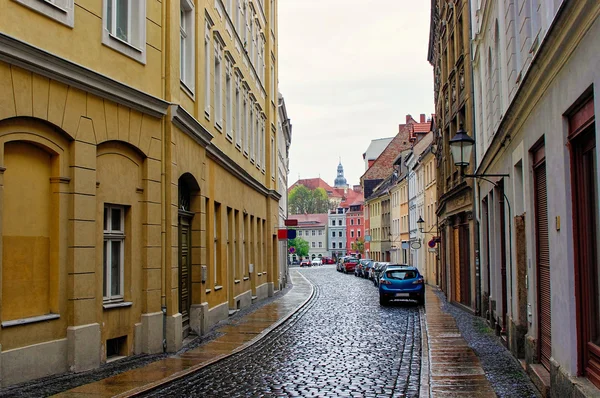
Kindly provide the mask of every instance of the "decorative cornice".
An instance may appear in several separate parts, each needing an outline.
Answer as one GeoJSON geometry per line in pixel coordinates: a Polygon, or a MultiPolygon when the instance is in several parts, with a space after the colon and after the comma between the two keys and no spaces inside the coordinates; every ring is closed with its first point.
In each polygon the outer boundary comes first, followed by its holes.
{"type": "Polygon", "coordinates": [[[143,113],[159,118],[167,113],[168,102],[121,83],[101,74],[50,53],[0,32],[0,60],[10,64],[63,83],[137,110],[143,113]]]}
{"type": "Polygon", "coordinates": [[[587,2],[567,1],[562,3],[538,49],[499,125],[492,141],[483,155],[480,163],[476,171],[477,174],[485,173],[494,159],[512,138],[514,134],[520,131],[527,118],[520,115],[528,115],[539,101],[578,45],[597,18],[600,13],[600,8],[596,2],[587,2]]]}
{"type": "Polygon", "coordinates": [[[176,126],[193,139],[203,147],[207,147],[213,138],[213,135],[182,107],[176,104],[171,106],[171,120],[175,126],[176,126]]]}
{"type": "Polygon", "coordinates": [[[213,143],[211,143],[206,147],[207,156],[216,162],[244,183],[263,195],[275,198],[275,195],[279,194],[275,191],[269,190],[253,177],[241,166],[235,162],[213,143]]]}
{"type": "Polygon", "coordinates": [[[282,196],[278,191],[274,190],[269,190],[268,196],[273,199],[277,201],[279,201],[280,200],[282,196]]]}

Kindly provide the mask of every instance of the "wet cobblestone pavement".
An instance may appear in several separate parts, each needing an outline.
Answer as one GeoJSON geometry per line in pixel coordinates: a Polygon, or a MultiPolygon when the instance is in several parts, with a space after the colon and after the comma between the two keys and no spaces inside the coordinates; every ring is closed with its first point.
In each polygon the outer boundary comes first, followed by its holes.
{"type": "Polygon", "coordinates": [[[377,290],[370,281],[337,272],[332,265],[299,270],[314,285],[315,293],[311,301],[282,325],[249,349],[200,370],[172,384],[153,391],[145,396],[234,397],[259,396],[263,397],[308,396],[331,397],[411,397],[419,396],[419,385],[421,361],[420,308],[411,302],[380,308],[377,290]]]}

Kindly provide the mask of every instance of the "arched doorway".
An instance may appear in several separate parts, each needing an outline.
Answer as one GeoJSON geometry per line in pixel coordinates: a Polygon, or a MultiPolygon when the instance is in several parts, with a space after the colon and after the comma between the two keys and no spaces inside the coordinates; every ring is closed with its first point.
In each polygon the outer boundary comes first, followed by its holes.
{"type": "Polygon", "coordinates": [[[199,190],[197,183],[191,175],[186,174],[179,178],[178,185],[178,265],[179,287],[179,311],[182,316],[182,332],[183,338],[187,337],[190,333],[190,310],[192,303],[192,223],[195,212],[193,210],[193,197],[195,197],[199,190]]]}

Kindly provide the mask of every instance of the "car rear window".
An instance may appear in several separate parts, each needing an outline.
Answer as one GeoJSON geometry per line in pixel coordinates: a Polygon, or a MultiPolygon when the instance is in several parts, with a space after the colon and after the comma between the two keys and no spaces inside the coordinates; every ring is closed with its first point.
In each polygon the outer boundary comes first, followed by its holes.
{"type": "Polygon", "coordinates": [[[404,280],[413,279],[417,277],[417,272],[412,270],[391,270],[385,273],[388,279],[404,280]]]}

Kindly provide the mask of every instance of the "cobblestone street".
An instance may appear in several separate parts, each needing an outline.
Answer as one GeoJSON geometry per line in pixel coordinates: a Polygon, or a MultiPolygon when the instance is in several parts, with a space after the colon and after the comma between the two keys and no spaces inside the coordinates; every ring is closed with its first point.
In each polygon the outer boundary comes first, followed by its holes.
{"type": "Polygon", "coordinates": [[[418,396],[421,359],[421,339],[419,307],[412,303],[380,307],[377,290],[370,281],[337,272],[332,265],[299,270],[315,286],[315,295],[309,303],[279,328],[250,349],[221,361],[166,387],[152,392],[150,396],[164,396],[169,395],[207,397],[220,396],[356,396],[366,397],[385,396],[418,396]]]}

